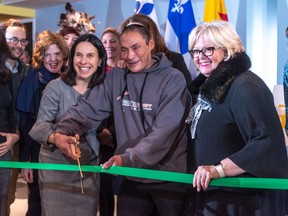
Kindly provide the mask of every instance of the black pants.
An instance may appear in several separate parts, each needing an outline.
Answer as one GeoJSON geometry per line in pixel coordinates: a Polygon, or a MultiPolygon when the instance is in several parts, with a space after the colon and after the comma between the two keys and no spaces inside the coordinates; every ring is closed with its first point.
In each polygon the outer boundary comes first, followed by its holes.
{"type": "Polygon", "coordinates": [[[187,197],[185,211],[185,216],[231,216],[240,216],[245,215],[250,216],[282,216],[287,215],[286,209],[287,201],[285,196],[287,196],[287,191],[281,190],[272,190],[258,189],[240,188],[218,187],[211,187],[204,191],[198,192],[192,187],[187,190],[187,197]]]}
{"type": "Polygon", "coordinates": [[[182,216],[184,213],[184,201],[186,185],[178,183],[163,182],[159,183],[142,183],[126,179],[124,179],[121,185],[120,190],[118,197],[117,216],[125,216],[129,215],[138,216],[150,216],[155,206],[157,211],[160,216],[182,216]]]}
{"type": "Polygon", "coordinates": [[[100,216],[113,216],[114,214],[114,197],[112,187],[113,178],[114,176],[107,174],[101,173],[100,178],[100,187],[99,206],[100,216]]]}
{"type": "Polygon", "coordinates": [[[38,176],[38,170],[33,169],[33,183],[28,183],[29,192],[28,197],[28,209],[26,215],[27,216],[40,216],[41,214],[41,201],[39,189],[38,176]]]}
{"type": "MultiPolygon", "coordinates": [[[[8,192],[8,188],[10,175],[11,169],[9,168],[0,168],[0,216],[6,216],[7,214],[7,210],[8,192]]],[[[3,161],[11,161],[11,153],[9,150],[8,152],[0,157],[0,160],[3,161]]],[[[0,135],[0,144],[2,140],[0,135]]]]}
{"type": "MultiPolygon", "coordinates": [[[[99,208],[100,216],[113,216],[114,214],[114,194],[115,194],[113,190],[114,177],[113,175],[101,173],[100,178],[100,185],[99,204],[99,208]]],[[[109,160],[114,154],[115,149],[108,146],[102,145],[100,147],[100,164],[102,164],[109,160]]]]}
{"type": "MultiPolygon", "coordinates": [[[[12,169],[10,175],[9,183],[8,194],[7,212],[7,215],[10,215],[10,207],[13,202],[14,202],[16,197],[15,196],[17,184],[18,176],[21,169],[12,169]]],[[[15,143],[11,150],[12,154],[12,161],[19,161],[19,143],[15,143]]]]}

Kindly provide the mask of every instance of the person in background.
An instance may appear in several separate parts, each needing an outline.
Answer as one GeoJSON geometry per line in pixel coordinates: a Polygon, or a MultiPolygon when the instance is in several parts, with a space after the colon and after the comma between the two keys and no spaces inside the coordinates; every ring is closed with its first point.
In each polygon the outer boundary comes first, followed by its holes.
{"type": "Polygon", "coordinates": [[[129,22],[136,22],[140,23],[145,26],[148,31],[149,31],[155,42],[155,45],[152,51],[153,54],[161,52],[163,52],[172,63],[172,66],[182,72],[186,80],[187,87],[191,85],[192,79],[191,74],[188,69],[184,60],[183,56],[180,54],[169,50],[165,43],[164,39],[161,35],[156,24],[155,23],[149,16],[142,14],[135,14],[130,17],[129,17],[120,27],[121,32],[129,22]]]}
{"type": "MultiPolygon", "coordinates": [[[[11,161],[12,157],[11,148],[18,142],[19,138],[19,134],[17,131],[17,121],[14,112],[14,98],[12,74],[5,64],[8,58],[11,58],[11,54],[8,46],[7,45],[5,36],[3,31],[1,29],[0,34],[0,90],[0,95],[1,99],[0,108],[0,161],[11,161]]],[[[0,216],[7,216],[9,211],[7,207],[8,203],[8,197],[9,181],[10,177],[11,169],[5,169],[1,168],[0,171],[0,216]]]]}
{"type": "Polygon", "coordinates": [[[24,64],[29,66],[31,63],[31,57],[28,50],[25,50],[21,56],[20,57],[21,62],[24,64]]]}
{"type": "MultiPolygon", "coordinates": [[[[56,32],[58,33],[62,36],[63,36],[65,42],[70,51],[74,43],[80,35],[79,31],[78,31],[74,28],[70,26],[63,26],[56,32]]],[[[67,61],[65,66],[67,67],[64,70],[63,68],[63,72],[69,69],[68,68],[69,61],[67,61]]]]}
{"type": "MultiPolygon", "coordinates": [[[[68,108],[76,104],[81,97],[87,97],[90,91],[93,87],[102,83],[105,77],[106,53],[100,39],[92,34],[84,34],[79,37],[72,46],[70,54],[69,65],[71,69],[61,75],[61,77],[49,82],[43,93],[37,119],[29,134],[34,140],[41,144],[39,158],[39,162],[47,163],[66,164],[77,164],[77,162],[68,158],[55,146],[54,137],[55,124],[59,121],[68,108]]],[[[79,172],[71,171],[39,170],[39,181],[43,216],[53,216],[55,215],[68,216],[72,215],[77,216],[83,215],[88,216],[96,216],[97,212],[100,177],[99,174],[91,172],[83,172],[83,177],[81,178],[79,172]]],[[[81,137],[80,143],[76,145],[80,148],[81,155],[80,160],[81,165],[99,165],[99,143],[96,138],[96,130],[91,130],[81,137]]]]}
{"type": "MultiPolygon", "coordinates": [[[[1,28],[4,32],[5,38],[11,54],[11,57],[7,59],[5,64],[8,69],[12,72],[13,86],[13,91],[16,95],[18,91],[18,89],[23,78],[27,73],[28,67],[21,63],[20,59],[21,55],[25,52],[25,49],[29,42],[27,39],[27,35],[25,26],[24,25],[20,20],[14,19],[8,19],[8,20],[4,22],[1,28]]],[[[16,112],[16,118],[18,119],[20,114],[16,112]]]]}
{"type": "Polygon", "coordinates": [[[116,28],[114,28],[109,27],[105,29],[101,36],[101,39],[106,51],[107,55],[107,64],[106,71],[109,72],[113,67],[117,66],[118,63],[120,59],[120,35],[116,28]]]}
{"type": "MultiPolygon", "coordinates": [[[[128,67],[124,69],[117,67],[113,68],[108,74],[103,84],[93,88],[87,98],[82,98],[77,105],[69,108],[56,126],[55,141],[56,145],[67,156],[75,159],[69,147],[71,140],[66,134],[82,134],[94,128],[98,128],[101,122],[114,112],[114,118],[117,143],[115,155],[102,165],[103,169],[107,169],[113,165],[180,172],[186,172],[186,161],[187,139],[179,128],[185,118],[187,109],[189,112],[189,95],[183,74],[171,67],[171,63],[163,53],[151,54],[156,42],[142,23],[128,23],[120,34],[121,56],[128,67]]],[[[125,178],[122,182],[117,200],[117,215],[149,215],[152,211],[155,204],[160,215],[167,216],[183,215],[184,203],[184,197],[186,186],[182,184],[137,178],[125,178]]]]}
{"type": "MultiPolygon", "coordinates": [[[[20,112],[20,123],[19,128],[21,136],[20,145],[20,161],[27,162],[38,162],[40,148],[40,144],[32,139],[28,134],[35,122],[37,117],[40,102],[43,90],[50,81],[60,76],[68,58],[69,50],[62,37],[47,30],[45,30],[38,35],[37,40],[34,47],[32,59],[32,66],[27,75],[23,80],[20,86],[17,99],[16,107],[20,112]]],[[[26,169],[21,169],[21,173],[23,178],[28,184],[29,191],[27,216],[33,215],[37,216],[41,215],[41,207],[38,182],[38,170],[26,169]]]]}
{"type": "MultiPolygon", "coordinates": [[[[121,178],[120,176],[115,177],[115,176],[104,173],[100,175],[101,182],[100,186],[99,209],[100,216],[114,216],[114,208],[115,204],[114,199],[114,194],[117,195],[117,186],[121,178]]],[[[105,162],[114,155],[117,143],[116,144],[115,126],[114,128],[113,114],[103,121],[103,122],[97,130],[97,138],[100,143],[100,164],[105,162]]],[[[116,67],[120,59],[120,35],[115,28],[108,27],[104,31],[101,36],[101,40],[104,47],[106,51],[107,55],[106,73],[108,74],[113,67],[116,67]]]]}
{"type": "Polygon", "coordinates": [[[62,28],[58,31],[59,33],[59,34],[63,36],[64,40],[67,45],[70,51],[74,43],[80,35],[80,34],[75,28],[68,26],[66,26],[62,28]]]}
{"type": "MultiPolygon", "coordinates": [[[[287,155],[288,157],[288,144],[286,140],[287,140],[288,132],[288,61],[287,59],[284,65],[283,78],[283,89],[284,95],[285,113],[285,123],[284,130],[286,134],[286,138],[285,141],[286,145],[287,155]]],[[[288,40],[288,27],[286,27],[285,34],[285,35],[288,40]]],[[[286,192],[286,199],[288,203],[288,192],[286,192]]],[[[288,205],[287,203],[286,210],[288,213],[288,205]]],[[[287,48],[287,53],[288,51],[288,46],[287,48]]]]}
{"type": "MultiPolygon", "coordinates": [[[[287,60],[284,65],[283,78],[283,85],[284,97],[285,107],[286,107],[285,111],[286,115],[285,130],[285,131],[288,136],[288,60],[287,60]]],[[[285,31],[286,38],[288,39],[288,26],[285,31]]],[[[288,52],[288,47],[287,50],[288,52]]]]}
{"type": "Polygon", "coordinates": [[[234,27],[226,21],[215,21],[200,24],[193,29],[189,37],[190,54],[199,70],[207,78],[200,86],[199,93],[196,104],[192,108],[186,121],[191,124],[190,133],[191,141],[189,145],[188,158],[190,171],[194,173],[193,186],[188,191],[187,207],[185,215],[280,215],[286,215],[285,208],[287,201],[285,197],[285,191],[239,188],[209,186],[210,180],[227,177],[251,177],[274,178],[288,178],[288,162],[283,133],[275,107],[272,93],[266,85],[259,77],[249,70],[251,63],[250,59],[244,50],[241,40],[234,27]]]}
{"type": "MultiPolygon", "coordinates": [[[[1,29],[4,35],[10,53],[9,57],[5,59],[5,66],[11,73],[12,82],[10,87],[12,91],[11,92],[13,95],[12,100],[13,98],[13,109],[15,109],[15,104],[18,91],[21,81],[28,71],[29,67],[21,63],[20,58],[29,42],[27,38],[26,28],[20,20],[14,19],[8,19],[2,24],[1,29]]],[[[20,169],[12,169],[11,175],[9,181],[9,187],[7,211],[9,215],[10,209],[10,205],[15,201],[16,184],[18,176],[20,169]]],[[[19,142],[12,146],[12,161],[19,161],[19,142]]],[[[17,127],[18,129],[19,117],[19,112],[16,110],[14,110],[14,114],[17,121],[17,127]]]]}

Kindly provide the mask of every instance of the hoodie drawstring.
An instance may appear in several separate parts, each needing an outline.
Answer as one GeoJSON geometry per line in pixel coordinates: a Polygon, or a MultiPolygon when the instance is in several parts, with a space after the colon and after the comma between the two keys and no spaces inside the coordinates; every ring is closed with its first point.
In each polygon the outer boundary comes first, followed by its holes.
{"type": "Polygon", "coordinates": [[[142,101],[143,97],[143,93],[145,85],[148,75],[148,73],[146,73],[145,76],[141,89],[140,94],[140,115],[143,128],[145,132],[146,135],[147,133],[145,126],[145,117],[143,109],[143,103],[142,101]]]}
{"type": "MultiPolygon", "coordinates": [[[[143,94],[145,85],[148,75],[148,73],[146,73],[145,76],[140,92],[140,98],[139,102],[140,114],[142,126],[145,132],[146,135],[147,133],[145,126],[145,117],[143,109],[143,103],[142,98],[143,100],[143,94]]],[[[129,72],[125,73],[124,77],[125,83],[126,81],[125,86],[121,94],[121,105],[122,111],[123,109],[122,105],[123,107],[122,101],[126,91],[128,89],[127,82],[127,76],[129,72]]]]}

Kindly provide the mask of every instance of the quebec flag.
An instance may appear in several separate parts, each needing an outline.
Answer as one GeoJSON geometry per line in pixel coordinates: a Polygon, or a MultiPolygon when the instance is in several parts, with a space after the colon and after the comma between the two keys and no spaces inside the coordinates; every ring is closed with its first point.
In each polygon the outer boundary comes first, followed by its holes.
{"type": "Polygon", "coordinates": [[[168,14],[168,16],[166,24],[165,37],[165,41],[168,47],[171,51],[180,52],[182,55],[188,52],[189,48],[188,47],[188,41],[189,35],[192,30],[196,25],[193,11],[191,1],[189,0],[170,0],[168,14]]]}
{"type": "Polygon", "coordinates": [[[161,32],[158,20],[156,13],[154,2],[153,0],[136,0],[136,2],[135,13],[144,14],[148,16],[154,21],[157,26],[159,31],[161,32]]]}

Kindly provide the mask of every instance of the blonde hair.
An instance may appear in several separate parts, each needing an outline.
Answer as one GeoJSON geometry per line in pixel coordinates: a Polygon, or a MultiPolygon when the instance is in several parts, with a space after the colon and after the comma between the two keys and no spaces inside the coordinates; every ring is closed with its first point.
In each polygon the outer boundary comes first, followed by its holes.
{"type": "Polygon", "coordinates": [[[120,40],[120,34],[117,30],[116,28],[108,27],[103,31],[103,32],[101,36],[101,40],[105,34],[110,33],[114,35],[115,35],[115,36],[118,40],[119,42],[120,40]]]}
{"type": "Polygon", "coordinates": [[[226,61],[234,57],[235,53],[244,52],[245,50],[242,44],[240,37],[237,33],[235,29],[231,24],[226,21],[221,21],[217,21],[209,22],[205,22],[195,27],[192,31],[189,36],[189,50],[192,50],[195,46],[196,43],[199,38],[203,38],[204,40],[212,43],[217,47],[223,48],[225,52],[225,56],[224,60],[226,61]]]}
{"type": "Polygon", "coordinates": [[[48,30],[45,30],[38,35],[33,52],[32,61],[32,66],[37,69],[38,69],[43,66],[44,56],[46,51],[49,46],[55,44],[60,50],[63,56],[64,63],[63,66],[65,66],[68,59],[69,50],[62,36],[58,34],[54,33],[48,30]]]}

